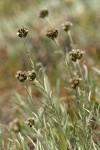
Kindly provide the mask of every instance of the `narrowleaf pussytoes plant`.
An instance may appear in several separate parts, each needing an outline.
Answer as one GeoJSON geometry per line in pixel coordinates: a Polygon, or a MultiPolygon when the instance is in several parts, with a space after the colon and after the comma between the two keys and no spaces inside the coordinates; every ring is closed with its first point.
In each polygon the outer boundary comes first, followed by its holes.
{"type": "MultiPolygon", "coordinates": [[[[63,32],[65,32],[69,39],[70,43],[71,51],[64,51],[61,47],[57,38],[59,34],[58,28],[54,28],[50,23],[50,28],[46,29],[45,35],[48,39],[55,43],[57,47],[57,53],[63,58],[64,62],[65,69],[68,71],[66,80],[68,80],[68,85],[66,85],[65,89],[70,92],[72,103],[71,110],[66,103],[61,101],[60,92],[60,83],[58,79],[57,84],[55,90],[51,85],[46,74],[46,70],[41,63],[39,70],[36,69],[36,65],[31,58],[29,53],[27,49],[27,45],[25,45],[25,41],[28,33],[28,30],[24,27],[19,28],[17,34],[21,39],[24,43],[26,54],[28,57],[31,64],[31,70],[27,71],[17,71],[16,75],[16,79],[22,84],[26,91],[28,95],[27,99],[22,100],[21,96],[17,95],[17,103],[24,115],[26,119],[21,122],[17,120],[18,121],[13,121],[10,125],[10,129],[12,133],[10,140],[9,138],[10,143],[7,149],[14,150],[12,149],[21,150],[28,150],[32,149],[37,150],[99,150],[100,147],[99,142],[99,135],[96,131],[100,125],[100,119],[99,115],[100,109],[99,103],[100,102],[96,103],[92,101],[92,91],[93,91],[87,67],[84,63],[83,60],[85,56],[85,52],[79,49],[75,48],[73,40],[71,34],[71,29],[74,25],[69,21],[67,21],[61,25],[63,32]],[[34,109],[35,103],[34,99],[27,85],[28,84],[34,87],[41,93],[40,104],[39,108],[34,109]],[[16,136],[13,135],[16,134],[16,136]]],[[[48,21],[47,17],[48,17],[49,13],[47,9],[40,11],[39,17],[48,21]]]]}

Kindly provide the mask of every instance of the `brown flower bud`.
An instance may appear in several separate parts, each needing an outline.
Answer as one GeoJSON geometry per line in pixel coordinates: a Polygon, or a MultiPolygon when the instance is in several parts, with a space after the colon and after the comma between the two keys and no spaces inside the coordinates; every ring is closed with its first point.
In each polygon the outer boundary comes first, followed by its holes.
{"type": "Polygon", "coordinates": [[[73,25],[70,21],[68,21],[63,24],[62,25],[62,29],[67,32],[70,30],[73,25]]]}
{"type": "Polygon", "coordinates": [[[26,122],[25,123],[31,127],[35,124],[34,118],[28,118],[26,122]]]}
{"type": "Polygon", "coordinates": [[[25,27],[21,27],[19,30],[18,28],[17,35],[18,36],[21,38],[25,38],[27,36],[28,32],[28,31],[25,27]]]}
{"type": "Polygon", "coordinates": [[[50,28],[49,30],[48,28],[45,34],[45,36],[53,40],[56,38],[57,38],[58,34],[58,30],[55,28],[50,28]]]}
{"type": "Polygon", "coordinates": [[[40,18],[44,18],[48,16],[48,14],[49,14],[47,9],[42,9],[44,10],[40,10],[39,18],[40,16],[40,18]]]}
{"type": "Polygon", "coordinates": [[[33,71],[28,71],[28,72],[27,76],[29,81],[33,81],[36,77],[36,73],[35,70],[31,70],[33,71]]]}
{"type": "Polygon", "coordinates": [[[71,52],[69,54],[70,59],[75,62],[79,59],[81,59],[84,53],[84,52],[78,49],[75,49],[71,50],[71,52]]]}
{"type": "Polygon", "coordinates": [[[15,76],[20,82],[23,82],[27,79],[26,72],[18,71],[15,76]]]}
{"type": "Polygon", "coordinates": [[[69,81],[71,85],[72,88],[75,89],[76,89],[77,86],[79,86],[80,82],[82,79],[78,77],[72,77],[74,78],[70,79],[70,81],[69,81]]]}

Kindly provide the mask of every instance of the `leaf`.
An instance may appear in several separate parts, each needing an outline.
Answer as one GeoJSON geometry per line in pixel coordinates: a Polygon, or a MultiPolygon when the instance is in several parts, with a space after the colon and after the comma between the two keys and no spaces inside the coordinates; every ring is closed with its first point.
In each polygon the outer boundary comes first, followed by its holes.
{"type": "Polygon", "coordinates": [[[91,92],[90,90],[88,97],[89,102],[91,99],[91,92]]]}
{"type": "Polygon", "coordinates": [[[99,75],[100,75],[100,70],[98,68],[92,67],[93,70],[99,75]]]}
{"type": "Polygon", "coordinates": [[[61,144],[61,150],[66,150],[66,141],[64,137],[61,133],[57,134],[59,135],[59,139],[61,144]]]}
{"type": "Polygon", "coordinates": [[[27,137],[33,145],[35,148],[36,146],[36,145],[32,139],[27,135],[26,134],[27,137]]]}
{"type": "Polygon", "coordinates": [[[86,80],[88,80],[88,70],[86,65],[84,63],[83,68],[84,66],[85,75],[84,75],[86,80]]]}
{"type": "Polygon", "coordinates": [[[47,93],[50,93],[50,84],[47,76],[44,72],[44,86],[47,93]]]}

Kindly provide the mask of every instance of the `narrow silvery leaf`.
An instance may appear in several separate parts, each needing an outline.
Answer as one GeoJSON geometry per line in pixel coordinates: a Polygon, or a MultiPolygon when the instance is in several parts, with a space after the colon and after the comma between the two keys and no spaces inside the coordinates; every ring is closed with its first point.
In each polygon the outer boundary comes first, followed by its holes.
{"type": "Polygon", "coordinates": [[[89,93],[88,99],[90,102],[91,98],[91,90],[89,93]]]}
{"type": "Polygon", "coordinates": [[[83,65],[85,71],[85,75],[83,76],[85,76],[85,80],[88,80],[88,70],[86,65],[83,65]]]}
{"type": "Polygon", "coordinates": [[[99,75],[100,75],[100,70],[98,68],[92,67],[93,70],[99,75]]]}
{"type": "Polygon", "coordinates": [[[47,93],[50,93],[50,84],[47,76],[44,72],[44,86],[47,93]]]}

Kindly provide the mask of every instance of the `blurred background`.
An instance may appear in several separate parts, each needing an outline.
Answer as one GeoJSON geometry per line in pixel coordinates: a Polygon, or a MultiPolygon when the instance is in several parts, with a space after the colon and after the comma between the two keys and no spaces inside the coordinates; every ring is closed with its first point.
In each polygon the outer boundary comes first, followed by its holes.
{"type": "MultiPolygon", "coordinates": [[[[61,58],[53,53],[57,48],[52,41],[46,38],[43,34],[45,28],[49,27],[47,20],[39,18],[39,10],[46,8],[49,10],[49,14],[48,19],[54,27],[59,28],[59,40],[62,48],[64,49],[67,47],[68,43],[66,34],[61,29],[61,24],[68,20],[73,23],[72,34],[75,46],[80,49],[85,50],[87,54],[88,66],[94,66],[100,69],[99,64],[100,66],[100,17],[99,13],[100,9],[100,0],[0,0],[0,121],[7,120],[7,116],[10,108],[9,102],[14,94],[14,90],[22,94],[24,93],[23,87],[18,82],[15,78],[16,71],[21,70],[28,70],[31,68],[28,60],[25,54],[25,49],[22,40],[16,36],[17,29],[22,26],[28,27],[29,32],[28,36],[25,42],[31,54],[32,58],[34,62],[41,62],[47,68],[47,72],[52,84],[54,84],[55,80],[63,70],[61,58]]],[[[62,74],[63,81],[65,80],[65,76],[62,74]]]]}

